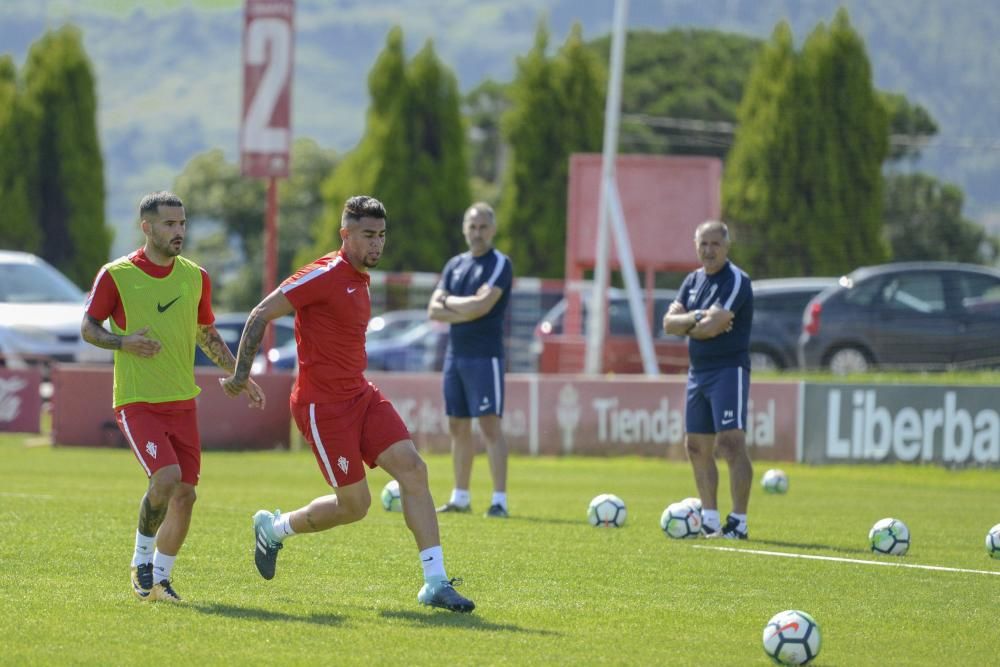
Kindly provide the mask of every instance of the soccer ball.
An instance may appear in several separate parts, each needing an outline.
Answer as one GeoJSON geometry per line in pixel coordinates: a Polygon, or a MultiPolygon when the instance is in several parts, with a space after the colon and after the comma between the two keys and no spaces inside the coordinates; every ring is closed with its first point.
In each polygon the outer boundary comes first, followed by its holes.
{"type": "Polygon", "coordinates": [[[769,469],[764,475],[761,482],[764,490],[769,493],[775,493],[782,494],[787,492],[789,484],[787,475],[781,469],[769,469]]]}
{"type": "Polygon", "coordinates": [[[817,656],[820,650],[821,640],[818,624],[808,613],[797,610],[785,610],[773,616],[763,630],[763,647],[766,654],[779,664],[788,665],[797,665],[806,664],[817,656]]]}
{"type": "Polygon", "coordinates": [[[890,518],[884,518],[875,523],[869,533],[870,546],[873,552],[892,555],[903,555],[907,552],[910,545],[910,537],[908,528],[901,520],[890,518]]]}
{"type": "Polygon", "coordinates": [[[400,495],[399,482],[394,479],[388,482],[384,487],[381,493],[381,500],[383,508],[387,511],[393,511],[397,512],[402,511],[402,503],[400,495]]]}
{"type": "Polygon", "coordinates": [[[700,510],[693,507],[685,501],[670,504],[661,514],[660,523],[661,528],[668,537],[678,539],[695,538],[700,535],[702,523],[700,510]]]}
{"type": "Polygon", "coordinates": [[[994,559],[1000,559],[1000,524],[997,524],[990,529],[986,536],[985,544],[987,553],[994,559]]]}
{"type": "Polygon", "coordinates": [[[689,506],[700,514],[702,510],[702,503],[699,497],[689,497],[684,499],[680,502],[689,506]]]}
{"type": "Polygon", "coordinates": [[[591,525],[597,527],[622,527],[626,520],[627,512],[624,500],[613,494],[601,494],[592,499],[588,508],[588,520],[591,525]]]}

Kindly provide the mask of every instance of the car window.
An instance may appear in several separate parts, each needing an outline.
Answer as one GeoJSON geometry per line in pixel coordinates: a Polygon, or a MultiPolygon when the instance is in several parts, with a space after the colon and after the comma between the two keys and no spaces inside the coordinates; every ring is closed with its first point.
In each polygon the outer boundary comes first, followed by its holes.
{"type": "Polygon", "coordinates": [[[83,302],[83,293],[69,280],[46,265],[22,263],[0,264],[0,303],[54,303],[83,302]]]}
{"type": "Polygon", "coordinates": [[[873,278],[871,279],[854,283],[852,287],[846,289],[843,299],[847,304],[864,307],[870,306],[878,302],[881,292],[881,287],[884,281],[879,278],[873,278]]]}
{"type": "Polygon", "coordinates": [[[1000,309],[1000,279],[991,276],[978,274],[956,274],[957,287],[963,309],[971,312],[994,311],[1000,309]]]}
{"type": "Polygon", "coordinates": [[[945,301],[943,280],[941,274],[926,272],[911,272],[893,276],[886,281],[881,291],[882,303],[891,310],[906,312],[915,312],[923,314],[931,314],[945,312],[945,301]]]}
{"type": "Polygon", "coordinates": [[[807,290],[791,290],[779,293],[767,294],[754,294],[754,313],[764,311],[774,313],[801,316],[808,302],[822,290],[818,289],[809,289],[807,290]]]}

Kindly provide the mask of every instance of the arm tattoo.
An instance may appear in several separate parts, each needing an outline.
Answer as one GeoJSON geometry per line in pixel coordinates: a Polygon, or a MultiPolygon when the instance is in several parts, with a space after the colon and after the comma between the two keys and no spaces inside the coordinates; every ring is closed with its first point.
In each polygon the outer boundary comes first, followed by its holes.
{"type": "Polygon", "coordinates": [[[148,536],[154,536],[158,530],[164,519],[168,508],[167,503],[160,508],[154,508],[150,502],[148,496],[143,497],[140,509],[138,529],[141,534],[148,536]]]}
{"type": "Polygon", "coordinates": [[[117,335],[110,332],[105,329],[99,321],[87,313],[81,333],[85,341],[97,347],[105,349],[116,350],[121,349],[122,343],[122,336],[117,335]]]}
{"type": "Polygon", "coordinates": [[[251,314],[245,326],[241,339],[234,377],[244,382],[249,376],[252,364],[260,346],[268,321],[251,314]]]}
{"type": "Polygon", "coordinates": [[[228,372],[234,371],[236,359],[226,344],[221,337],[214,325],[198,325],[197,342],[199,346],[208,358],[219,367],[228,372]]]}

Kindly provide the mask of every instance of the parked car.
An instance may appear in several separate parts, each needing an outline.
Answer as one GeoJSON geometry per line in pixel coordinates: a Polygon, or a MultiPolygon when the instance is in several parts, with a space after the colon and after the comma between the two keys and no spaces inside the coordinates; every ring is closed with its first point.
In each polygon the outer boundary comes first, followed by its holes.
{"type": "MultiPolygon", "coordinates": [[[[442,369],[445,350],[447,345],[448,324],[428,320],[426,309],[405,309],[385,312],[370,319],[366,335],[367,370],[376,371],[438,371],[442,369]]],[[[269,352],[273,368],[280,370],[294,370],[297,364],[297,350],[293,330],[294,320],[288,317],[290,334],[283,344],[280,335],[276,347],[269,352]]],[[[262,362],[255,361],[255,367],[262,362]]]]}
{"type": "Polygon", "coordinates": [[[807,306],[803,315],[803,328],[799,341],[799,357],[802,367],[810,369],[828,369],[837,374],[866,371],[875,367],[923,370],[1000,365],[1000,271],[977,265],[939,262],[909,262],[860,268],[839,280],[838,284],[820,293],[807,306]]]}
{"type": "Polygon", "coordinates": [[[372,318],[369,325],[366,343],[368,370],[377,371],[438,371],[442,369],[448,341],[449,324],[428,319],[426,311],[388,311],[372,318]],[[392,331],[392,335],[384,333],[388,328],[392,331]],[[422,318],[415,316],[419,312],[422,318]]]}
{"type": "Polygon", "coordinates": [[[428,321],[427,309],[404,309],[384,312],[371,318],[366,331],[366,343],[375,343],[400,336],[417,327],[424,324],[428,321]]]}
{"type": "Polygon", "coordinates": [[[750,357],[752,369],[769,371],[793,368],[798,365],[798,340],[801,332],[803,312],[809,301],[825,289],[837,284],[837,279],[833,277],[811,278],[787,278],[756,280],[752,282],[754,301],[754,315],[750,338],[750,357]]]}
{"type": "Polygon", "coordinates": [[[52,362],[99,361],[111,361],[112,352],[92,347],[81,340],[80,329],[84,313],[85,293],[54,267],[33,254],[14,251],[0,251],[0,364],[9,368],[26,368],[30,366],[41,366],[45,374],[52,362]]]}
{"type": "MultiPolygon", "coordinates": [[[[280,356],[279,350],[286,350],[289,343],[294,349],[294,317],[286,316],[273,321],[272,325],[274,329],[274,342],[268,353],[271,358],[273,369],[281,369],[285,370],[294,369],[294,358],[290,365],[287,364],[287,352],[285,356],[286,364],[279,366],[276,361],[280,356]]],[[[236,354],[245,324],[249,313],[225,313],[216,316],[215,326],[223,340],[232,352],[236,354]]],[[[215,366],[214,362],[209,359],[197,345],[195,351],[195,366],[215,366]]],[[[256,374],[264,371],[265,364],[263,354],[259,353],[252,366],[251,373],[256,374]]]]}
{"type": "MultiPolygon", "coordinates": [[[[564,322],[568,304],[567,297],[561,300],[546,313],[536,326],[534,349],[538,357],[538,372],[577,372],[583,369],[584,339],[586,333],[589,295],[585,292],[581,296],[581,325],[579,333],[565,332],[564,322]]],[[[605,340],[605,372],[642,373],[643,367],[627,295],[623,289],[609,287],[607,307],[608,334],[605,340]]],[[[663,317],[677,294],[676,290],[656,289],[653,295],[653,310],[650,324],[657,361],[662,372],[684,372],[688,366],[687,342],[685,338],[666,334],[662,326],[663,317]]]]}

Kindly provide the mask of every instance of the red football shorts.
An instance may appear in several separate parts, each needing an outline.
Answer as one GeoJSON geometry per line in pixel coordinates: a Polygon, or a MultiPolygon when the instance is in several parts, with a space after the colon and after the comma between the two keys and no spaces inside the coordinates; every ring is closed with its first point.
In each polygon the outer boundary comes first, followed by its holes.
{"type": "Polygon", "coordinates": [[[348,485],[365,479],[364,463],[370,468],[376,467],[376,458],[393,444],[412,438],[407,427],[389,400],[372,384],[368,383],[364,391],[352,399],[330,403],[290,403],[291,412],[299,430],[310,444],[325,478],[332,487],[348,485]]]}
{"type": "Polygon", "coordinates": [[[161,468],[170,465],[180,465],[182,482],[197,486],[199,478],[201,453],[196,409],[192,407],[179,408],[149,403],[135,403],[122,406],[116,410],[116,422],[149,478],[161,468]]]}

